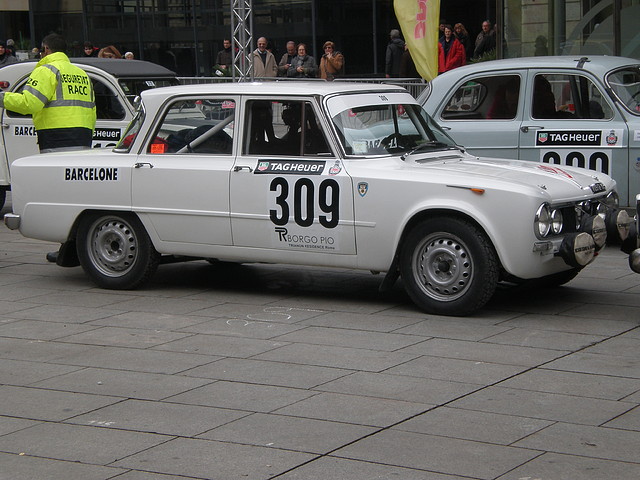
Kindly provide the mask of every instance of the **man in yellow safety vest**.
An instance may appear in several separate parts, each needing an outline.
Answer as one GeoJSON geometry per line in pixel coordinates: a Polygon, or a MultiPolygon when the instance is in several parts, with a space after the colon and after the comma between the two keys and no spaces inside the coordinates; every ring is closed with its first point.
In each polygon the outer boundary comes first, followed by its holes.
{"type": "Polygon", "coordinates": [[[57,34],[49,34],[42,40],[41,60],[37,64],[21,92],[8,92],[0,93],[0,107],[22,114],[31,114],[37,135],[40,152],[45,152],[90,148],[96,121],[95,100],[92,83],[85,71],[71,63],[65,52],[67,44],[64,38],[57,34]]]}

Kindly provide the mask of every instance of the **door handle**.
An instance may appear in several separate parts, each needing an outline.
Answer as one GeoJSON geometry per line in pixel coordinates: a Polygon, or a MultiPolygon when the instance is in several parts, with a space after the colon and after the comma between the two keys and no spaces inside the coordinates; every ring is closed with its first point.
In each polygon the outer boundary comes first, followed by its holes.
{"type": "Polygon", "coordinates": [[[244,169],[247,169],[250,173],[254,170],[249,166],[235,166],[233,169],[234,172],[238,172],[244,169]]]}
{"type": "Polygon", "coordinates": [[[526,133],[530,131],[528,130],[539,130],[544,129],[544,126],[540,126],[532,125],[530,126],[521,126],[520,129],[523,133],[526,133]]]}
{"type": "Polygon", "coordinates": [[[141,168],[145,167],[154,168],[154,167],[151,163],[147,162],[138,162],[134,164],[134,168],[141,168]]]}

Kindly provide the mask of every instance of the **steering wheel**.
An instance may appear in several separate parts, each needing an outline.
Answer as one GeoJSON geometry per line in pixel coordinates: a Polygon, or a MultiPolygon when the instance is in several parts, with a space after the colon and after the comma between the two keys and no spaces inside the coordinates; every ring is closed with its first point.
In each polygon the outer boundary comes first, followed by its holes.
{"type": "Polygon", "coordinates": [[[406,147],[405,138],[402,134],[398,133],[392,133],[386,137],[381,140],[380,145],[386,149],[393,148],[397,148],[402,149],[400,148],[406,147]],[[395,140],[395,145],[392,145],[393,140],[395,140]]]}

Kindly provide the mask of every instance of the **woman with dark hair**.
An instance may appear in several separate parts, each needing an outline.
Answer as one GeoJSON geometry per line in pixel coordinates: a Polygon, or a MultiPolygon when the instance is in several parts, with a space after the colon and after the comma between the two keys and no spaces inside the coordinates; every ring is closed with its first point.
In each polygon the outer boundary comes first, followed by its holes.
{"type": "Polygon", "coordinates": [[[444,36],[438,44],[438,72],[443,73],[466,64],[466,55],[463,45],[454,37],[450,24],[444,27],[444,36]]]}
{"type": "Polygon", "coordinates": [[[17,62],[17,58],[9,53],[6,47],[6,43],[4,41],[0,41],[0,67],[15,63],[17,62]]]}
{"type": "Polygon", "coordinates": [[[465,27],[462,23],[456,23],[453,28],[453,32],[455,36],[460,42],[463,46],[465,50],[466,58],[471,58],[473,54],[473,46],[469,36],[468,32],[465,27]]]}
{"type": "Polygon", "coordinates": [[[288,77],[299,78],[316,78],[318,69],[317,65],[314,58],[306,54],[306,45],[303,43],[299,43],[297,50],[297,56],[292,61],[292,63],[288,70],[287,75],[288,77]]]}

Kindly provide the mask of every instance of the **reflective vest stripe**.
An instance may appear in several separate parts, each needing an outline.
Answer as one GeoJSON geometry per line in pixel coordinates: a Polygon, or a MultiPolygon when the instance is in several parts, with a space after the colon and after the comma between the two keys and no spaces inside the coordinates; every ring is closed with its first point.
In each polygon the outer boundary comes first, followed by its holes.
{"type": "Polygon", "coordinates": [[[29,85],[26,85],[23,90],[23,92],[29,92],[39,100],[45,105],[49,102],[48,101],[47,97],[43,95],[40,91],[29,85]]]}

